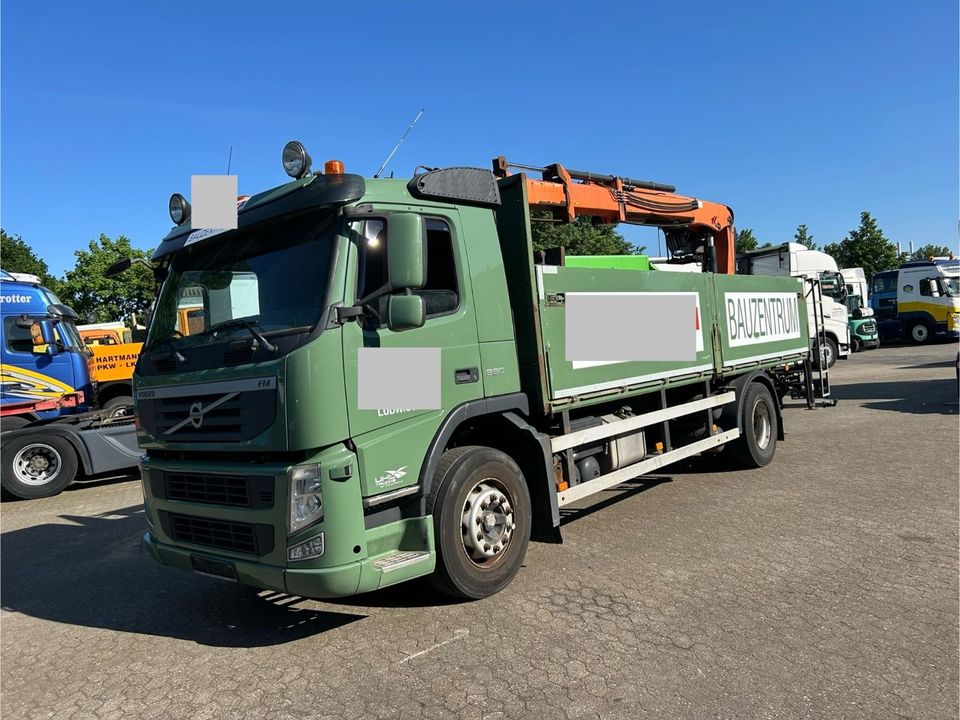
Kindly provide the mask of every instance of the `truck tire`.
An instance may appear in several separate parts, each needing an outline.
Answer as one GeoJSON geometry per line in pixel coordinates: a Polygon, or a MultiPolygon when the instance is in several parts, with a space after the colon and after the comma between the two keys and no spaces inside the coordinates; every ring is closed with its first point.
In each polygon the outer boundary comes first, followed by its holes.
{"type": "Polygon", "coordinates": [[[28,499],[52,496],[58,494],[74,480],[79,466],[77,454],[69,441],[61,437],[40,432],[25,432],[21,435],[5,441],[0,470],[0,480],[4,489],[19,498],[28,499]]]}
{"type": "Polygon", "coordinates": [[[437,558],[436,570],[430,581],[442,592],[461,598],[478,599],[492,595],[506,587],[518,572],[524,559],[531,531],[531,505],[528,487],[520,469],[510,457],[495,449],[478,446],[465,446],[448,451],[440,458],[426,505],[427,512],[432,514],[437,558]]]}
{"type": "Polygon", "coordinates": [[[110,399],[103,405],[103,409],[108,412],[108,417],[112,418],[125,415],[126,408],[129,408],[132,415],[133,400],[132,396],[122,395],[110,399]]]}
{"type": "Polygon", "coordinates": [[[774,457],[779,429],[775,401],[767,386],[760,382],[752,382],[747,386],[741,409],[740,427],[741,433],[740,437],[729,445],[727,455],[733,463],[744,468],[759,468],[768,465],[774,457]]]}
{"type": "Polygon", "coordinates": [[[818,367],[831,368],[837,363],[837,358],[840,357],[840,347],[832,337],[824,337],[822,345],[818,348],[817,359],[813,362],[816,362],[818,367]]]}
{"type": "Polygon", "coordinates": [[[850,348],[851,352],[856,353],[862,351],[862,343],[860,339],[856,337],[851,337],[850,342],[850,348]]]}
{"type": "Polygon", "coordinates": [[[25,426],[31,422],[31,419],[21,416],[9,416],[0,418],[0,432],[4,432],[19,429],[25,426]]]}
{"type": "Polygon", "coordinates": [[[930,339],[933,334],[929,326],[925,321],[920,320],[912,323],[909,328],[909,335],[912,342],[919,345],[926,344],[930,339]]]}

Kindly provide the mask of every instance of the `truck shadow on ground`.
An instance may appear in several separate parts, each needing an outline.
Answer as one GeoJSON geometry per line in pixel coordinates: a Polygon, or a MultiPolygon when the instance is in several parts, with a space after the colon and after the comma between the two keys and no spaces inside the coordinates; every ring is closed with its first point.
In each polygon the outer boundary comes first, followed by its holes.
{"type": "Polygon", "coordinates": [[[953,378],[892,382],[860,383],[837,385],[832,388],[832,396],[841,401],[867,400],[861,404],[863,408],[893,411],[911,414],[931,414],[954,415],[958,414],[957,383],[953,378]]]}
{"type": "Polygon", "coordinates": [[[146,525],[142,506],[136,505],[93,516],[61,516],[67,523],[49,523],[6,532],[0,536],[0,604],[5,610],[55,622],[117,631],[171,637],[219,647],[256,647],[276,645],[315,635],[364,619],[365,615],[319,610],[299,598],[279,593],[269,593],[156,565],[139,546],[146,525]]]}

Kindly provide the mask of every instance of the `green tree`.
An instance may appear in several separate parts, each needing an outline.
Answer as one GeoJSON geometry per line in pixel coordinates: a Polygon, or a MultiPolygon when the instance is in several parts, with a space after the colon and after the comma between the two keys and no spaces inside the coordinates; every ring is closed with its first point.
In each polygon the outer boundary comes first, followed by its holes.
{"type": "Polygon", "coordinates": [[[866,211],[862,211],[859,227],[849,232],[847,237],[839,242],[826,245],[823,250],[834,257],[839,267],[862,267],[866,276],[870,278],[877,272],[898,267],[907,255],[898,253],[896,246],[885,237],[876,220],[866,211]]]}
{"type": "Polygon", "coordinates": [[[813,235],[809,234],[807,226],[804,224],[800,224],[797,228],[794,238],[795,242],[803,245],[811,250],[818,250],[819,248],[816,242],[814,242],[813,235]]]}
{"type": "Polygon", "coordinates": [[[155,280],[150,270],[142,264],[134,263],[128,270],[117,277],[109,279],[104,277],[104,271],[119,258],[126,257],[149,259],[149,253],[133,247],[128,239],[122,235],[113,240],[102,233],[99,239],[90,242],[87,250],[75,250],[76,266],[66,273],[61,290],[64,302],[73,307],[82,318],[92,313],[98,322],[107,322],[128,319],[131,312],[142,313],[148,309],[155,293],[155,280]]]}
{"type": "Polygon", "coordinates": [[[0,228],[0,267],[9,272],[29,273],[38,276],[44,285],[55,292],[59,291],[57,279],[50,274],[48,266],[19,235],[15,236],[8,235],[4,230],[0,228]]]}
{"type": "Polygon", "coordinates": [[[753,233],[752,229],[748,228],[740,229],[736,234],[735,247],[735,252],[738,254],[757,249],[758,245],[758,242],[753,233]]]}
{"type": "Polygon", "coordinates": [[[568,255],[622,255],[641,254],[645,248],[634,246],[616,231],[616,226],[608,224],[593,224],[591,217],[581,216],[571,223],[559,223],[551,221],[552,217],[549,212],[540,211],[534,214],[531,225],[534,250],[544,250],[564,246],[568,255]]]}
{"type": "Polygon", "coordinates": [[[926,260],[933,257],[953,256],[953,251],[950,247],[928,244],[914,251],[910,256],[909,260],[926,260]]]}

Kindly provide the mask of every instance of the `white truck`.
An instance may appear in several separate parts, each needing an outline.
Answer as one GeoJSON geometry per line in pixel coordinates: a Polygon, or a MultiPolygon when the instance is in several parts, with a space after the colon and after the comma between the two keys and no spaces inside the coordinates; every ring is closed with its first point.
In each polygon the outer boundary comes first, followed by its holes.
{"type": "MultiPolygon", "coordinates": [[[[821,251],[811,250],[800,244],[790,242],[741,254],[737,258],[737,274],[783,276],[818,280],[822,293],[822,311],[819,323],[816,322],[813,296],[807,293],[809,331],[812,343],[822,326],[824,337],[822,352],[824,364],[829,368],[840,358],[846,359],[850,352],[849,313],[844,301],[847,294],[847,289],[834,257],[821,251]]],[[[819,352],[815,357],[822,357],[819,352]]]]}
{"type": "Polygon", "coordinates": [[[869,302],[869,292],[867,279],[864,271],[862,267],[839,269],[844,281],[848,295],[855,295],[859,296],[864,306],[868,306],[869,302]]]}

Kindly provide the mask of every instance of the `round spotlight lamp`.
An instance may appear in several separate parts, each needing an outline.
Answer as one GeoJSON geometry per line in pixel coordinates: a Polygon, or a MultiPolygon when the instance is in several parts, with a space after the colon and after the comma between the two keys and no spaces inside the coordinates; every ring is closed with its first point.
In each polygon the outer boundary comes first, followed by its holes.
{"type": "Polygon", "coordinates": [[[290,141],[284,147],[282,155],[282,164],[287,175],[295,179],[300,179],[307,175],[310,171],[311,159],[304,146],[298,141],[290,141]]]}
{"type": "Polygon", "coordinates": [[[191,207],[188,201],[179,193],[175,193],[170,197],[169,204],[169,213],[172,221],[177,225],[181,225],[190,219],[190,211],[191,207]]]}

